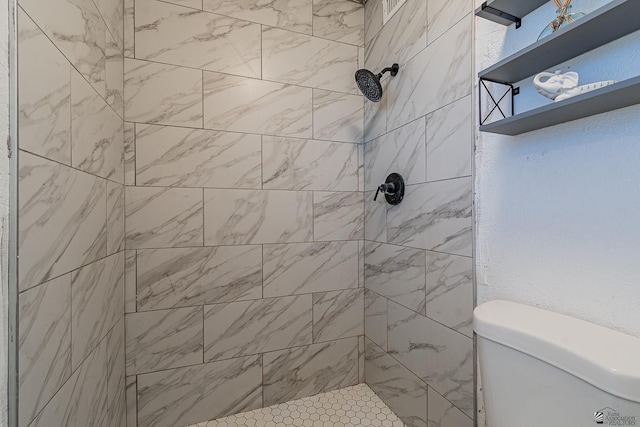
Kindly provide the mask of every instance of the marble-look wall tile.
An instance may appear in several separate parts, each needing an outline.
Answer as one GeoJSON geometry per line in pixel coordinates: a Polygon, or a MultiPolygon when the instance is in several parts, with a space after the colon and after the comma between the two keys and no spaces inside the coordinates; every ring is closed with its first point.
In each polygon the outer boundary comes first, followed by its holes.
{"type": "Polygon", "coordinates": [[[126,314],[126,375],[132,375],[203,363],[203,307],[189,307],[183,308],[126,314]]]}
{"type": "Polygon", "coordinates": [[[427,427],[427,385],[401,364],[366,338],[365,351],[365,376],[367,385],[373,390],[408,427],[427,427]]]}
{"type": "Polygon", "coordinates": [[[138,375],[138,427],[172,427],[197,423],[245,411],[256,409],[262,406],[262,365],[260,356],[246,357],[146,374],[138,375]]]}
{"type": "Polygon", "coordinates": [[[358,348],[359,354],[358,365],[359,375],[358,380],[360,384],[365,383],[365,339],[364,335],[358,336],[358,348]]]}
{"type": "Polygon", "coordinates": [[[113,426],[123,427],[126,425],[122,422],[125,418],[125,349],[125,339],[124,316],[122,316],[108,334],[106,339],[107,343],[107,372],[108,376],[107,383],[107,387],[108,417],[113,426]]]}
{"type": "Polygon", "coordinates": [[[428,317],[442,324],[458,331],[470,337],[473,336],[472,318],[473,308],[473,260],[470,258],[433,252],[427,252],[426,293],[426,313],[428,317]]]}
{"type": "Polygon", "coordinates": [[[388,97],[387,93],[387,89],[389,78],[384,78],[381,82],[383,88],[382,99],[378,102],[372,102],[368,100],[364,100],[364,141],[367,143],[387,133],[387,111],[390,107],[387,101],[388,97]]]}
{"type": "Polygon", "coordinates": [[[402,67],[398,78],[390,79],[388,95],[392,97],[387,115],[387,127],[395,128],[431,112],[469,94],[472,89],[472,65],[471,40],[472,16],[467,16],[402,67]]]}
{"type": "Polygon", "coordinates": [[[389,302],[388,322],[389,353],[422,378],[425,382],[448,400],[471,417],[473,413],[473,340],[434,321],[405,308],[393,302],[389,302]]]}
{"type": "Polygon", "coordinates": [[[136,303],[137,285],[136,281],[137,277],[137,252],[134,250],[125,250],[125,275],[124,279],[125,283],[125,313],[137,312],[137,301],[136,303]]]}
{"type": "Polygon", "coordinates": [[[360,288],[365,288],[365,244],[364,240],[359,240],[358,243],[358,283],[360,288]]]}
{"type": "Polygon", "coordinates": [[[19,397],[19,427],[27,426],[30,422],[72,374],[71,359],[71,276],[67,274],[24,292],[19,295],[19,397]]]}
{"type": "Polygon", "coordinates": [[[429,387],[428,394],[428,427],[473,427],[473,420],[462,412],[433,389],[429,387]]]}
{"type": "Polygon", "coordinates": [[[353,46],[270,27],[263,27],[262,46],[262,77],[268,80],[348,93],[356,93],[357,89],[352,75],[357,68],[358,47],[353,46]]]}
{"type": "Polygon", "coordinates": [[[124,49],[124,56],[128,58],[134,58],[135,54],[134,50],[135,18],[135,0],[124,0],[124,29],[123,33],[124,49]]]}
{"type": "Polygon", "coordinates": [[[364,191],[365,173],[365,144],[359,144],[358,147],[358,191],[362,192],[364,191]]]}
{"type": "Polygon", "coordinates": [[[358,3],[346,0],[313,0],[313,35],[319,37],[359,46],[364,45],[364,7],[358,3]]]}
{"type": "Polygon", "coordinates": [[[312,0],[287,0],[263,2],[257,2],[254,0],[203,0],[203,9],[220,14],[279,28],[306,34],[312,34],[312,0]]]}
{"type": "Polygon", "coordinates": [[[124,252],[119,253],[102,259],[73,272],[71,276],[72,304],[72,365],[75,370],[84,359],[98,344],[117,321],[124,313],[124,252]]]}
{"type": "Polygon", "coordinates": [[[122,41],[116,41],[108,31],[106,36],[105,63],[105,71],[106,99],[107,103],[114,109],[122,120],[124,117],[124,72],[123,74],[124,61],[122,41]]]}
{"type": "Polygon", "coordinates": [[[202,4],[203,0],[161,0],[166,2],[167,3],[171,3],[176,5],[188,7],[192,9],[202,10],[202,4]]]}
{"type": "Polygon", "coordinates": [[[224,74],[209,72],[204,72],[204,127],[210,129],[261,134],[308,138],[312,137],[312,89],[224,74]]]}
{"type": "Polygon", "coordinates": [[[365,284],[366,288],[421,313],[425,312],[425,281],[426,265],[425,254],[423,250],[372,242],[365,242],[365,284]]]}
{"type": "Polygon", "coordinates": [[[106,255],[106,185],[104,180],[45,159],[21,151],[19,161],[19,205],[18,210],[19,220],[19,289],[25,290],[47,280],[68,272],[106,255]]]}
{"type": "Polygon", "coordinates": [[[317,293],[313,294],[313,342],[315,343],[362,335],[364,332],[364,294],[363,289],[353,289],[341,291],[317,293]]]}
{"type": "Polygon", "coordinates": [[[263,354],[264,372],[264,405],[268,406],[349,386],[354,385],[358,382],[358,337],[324,343],[320,343],[298,348],[267,353],[263,354]]]}
{"type": "Polygon", "coordinates": [[[432,113],[427,116],[427,136],[426,140],[427,154],[427,181],[434,181],[471,175],[472,170],[473,142],[473,125],[471,96],[459,100],[432,113]]]}
{"type": "Polygon", "coordinates": [[[358,288],[358,241],[346,241],[344,242],[330,242],[277,245],[265,245],[263,251],[263,260],[264,276],[263,289],[264,297],[268,297],[358,288]]]}
{"type": "Polygon", "coordinates": [[[81,75],[74,71],[71,76],[71,95],[72,165],[77,168],[90,173],[122,183],[124,179],[123,158],[123,148],[124,134],[123,121],[116,113],[86,81],[81,75]]]}
{"type": "Polygon", "coordinates": [[[297,296],[263,299],[252,301],[235,302],[205,306],[204,338],[205,344],[205,361],[210,361],[226,359],[305,345],[312,343],[312,295],[297,296]]]}
{"type": "Polygon", "coordinates": [[[261,26],[256,24],[207,12],[203,12],[155,0],[137,0],[135,14],[135,58],[213,71],[223,71],[230,74],[261,78],[261,26]]]}
{"type": "Polygon", "coordinates": [[[106,26],[97,8],[92,0],[20,0],[20,5],[25,11],[38,25],[74,66],[94,88],[101,96],[106,97],[105,71],[106,26]]]}
{"type": "Polygon", "coordinates": [[[126,427],[137,427],[137,376],[126,376],[126,427]]]}
{"type": "Polygon", "coordinates": [[[136,184],[135,179],[135,170],[136,166],[135,151],[135,124],[126,122],[124,124],[124,181],[125,185],[132,186],[136,184]]]}
{"type": "Polygon", "coordinates": [[[335,143],[319,141],[276,137],[262,136],[263,162],[263,181],[265,189],[310,190],[356,191],[358,184],[357,146],[353,144],[335,143]]]}
{"type": "Polygon", "coordinates": [[[427,27],[428,29],[427,38],[429,45],[433,42],[450,28],[454,26],[462,18],[469,14],[473,10],[474,4],[466,0],[430,0],[427,10],[427,27]]]}
{"type": "Polygon", "coordinates": [[[204,215],[205,219],[205,244],[209,246],[214,245],[229,245],[311,241],[313,232],[312,201],[312,192],[245,190],[213,190],[205,189],[204,215]]]}
{"type": "Polygon", "coordinates": [[[247,299],[259,299],[262,295],[262,251],[260,246],[244,246],[222,247],[210,248],[186,248],[138,250],[137,263],[137,306],[140,311],[209,304],[247,299]]]}
{"type": "Polygon", "coordinates": [[[79,368],[73,373],[69,379],[49,402],[29,426],[34,427],[62,426],[69,427],[100,427],[103,420],[107,415],[107,340],[103,339],[98,347],[96,347],[79,368]]]}
{"type": "Polygon", "coordinates": [[[382,2],[376,1],[367,1],[365,5],[365,15],[364,19],[365,25],[365,44],[368,44],[373,37],[382,29],[383,25],[383,13],[382,2]]]}
{"type": "Polygon", "coordinates": [[[402,78],[404,65],[419,52],[427,46],[427,0],[408,0],[398,12],[386,23],[382,29],[367,42],[365,56],[365,66],[376,73],[394,63],[400,64],[400,74],[398,78],[402,78]]]}
{"type": "Polygon", "coordinates": [[[387,227],[388,239],[390,243],[398,244],[466,256],[472,256],[472,178],[457,178],[457,179],[442,181],[407,187],[404,200],[402,205],[389,208],[387,212],[387,227]]]}
{"type": "Polygon", "coordinates": [[[121,0],[95,0],[94,2],[98,8],[102,17],[105,21],[108,32],[110,33],[118,45],[122,46],[123,42],[123,31],[124,9],[124,2],[121,0]]]}
{"type": "Polygon", "coordinates": [[[393,172],[401,174],[407,185],[425,182],[426,178],[425,136],[426,128],[424,118],[412,122],[381,137],[366,144],[365,149],[365,191],[375,191],[380,184],[384,183],[387,176],[393,172]]]}
{"type": "Polygon", "coordinates": [[[124,186],[107,180],[107,254],[110,255],[124,249],[124,186]]]}
{"type": "Polygon", "coordinates": [[[138,124],[136,128],[136,185],[196,187],[239,188],[261,188],[262,180],[261,157],[261,137],[257,135],[191,129],[174,127],[138,124]]]}
{"type": "Polygon", "coordinates": [[[202,124],[202,72],[198,70],[125,58],[125,121],[173,125],[201,128],[202,124]]]}
{"type": "Polygon", "coordinates": [[[365,193],[364,192],[365,214],[365,223],[364,238],[367,240],[385,243],[387,242],[386,220],[387,204],[386,200],[382,194],[378,195],[377,200],[373,200],[377,191],[370,191],[365,193]]]}
{"type": "Polygon", "coordinates": [[[70,114],[71,85],[70,80],[71,66],[60,52],[22,10],[18,7],[18,49],[20,53],[18,64],[18,137],[20,148],[65,164],[71,165],[70,114]]]}
{"type": "Polygon", "coordinates": [[[126,249],[168,247],[203,246],[203,195],[201,189],[126,187],[125,192],[126,232],[126,249]]]}
{"type": "Polygon", "coordinates": [[[314,200],[314,241],[353,240],[363,239],[364,235],[364,206],[363,193],[359,192],[314,192],[313,196],[314,200]]]}
{"type": "MultiPolygon", "coordinates": [[[[364,136],[364,98],[360,95],[353,95],[317,89],[313,89],[313,138],[321,140],[326,140],[343,142],[362,143],[364,136]]],[[[345,3],[357,5],[344,0],[345,3]]]]}
{"type": "Polygon", "coordinates": [[[367,338],[375,343],[383,350],[387,351],[387,299],[366,288],[365,291],[365,305],[364,309],[365,317],[365,334],[367,338]]]}

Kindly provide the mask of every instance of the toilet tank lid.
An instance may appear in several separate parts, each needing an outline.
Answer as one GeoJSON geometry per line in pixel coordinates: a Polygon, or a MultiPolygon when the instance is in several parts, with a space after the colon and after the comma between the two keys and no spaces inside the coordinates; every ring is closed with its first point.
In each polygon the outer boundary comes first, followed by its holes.
{"type": "Polygon", "coordinates": [[[557,313],[508,301],[496,300],[479,305],[474,311],[474,329],[478,336],[517,350],[546,362],[575,376],[612,395],[636,402],[640,402],[640,339],[632,336],[581,320],[557,313]]]}

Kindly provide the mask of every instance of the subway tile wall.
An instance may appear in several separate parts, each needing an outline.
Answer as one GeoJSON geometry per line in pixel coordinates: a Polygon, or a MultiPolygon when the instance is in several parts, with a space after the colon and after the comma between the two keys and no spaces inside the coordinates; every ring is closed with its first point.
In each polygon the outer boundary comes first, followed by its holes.
{"type": "Polygon", "coordinates": [[[89,427],[124,426],[126,422],[124,289],[125,277],[125,191],[123,88],[123,4],[116,0],[19,0],[18,5],[18,201],[18,268],[19,272],[18,319],[18,427],[66,426],[89,427]]]}
{"type": "Polygon", "coordinates": [[[364,380],[364,149],[364,102],[353,81],[354,70],[364,65],[364,7],[348,0],[287,0],[272,2],[249,0],[125,0],[124,5],[124,141],[125,253],[124,257],[127,427],[155,427],[188,425],[352,385],[364,380]]]}
{"type": "Polygon", "coordinates": [[[409,0],[387,24],[383,25],[380,1],[368,0],[365,9],[365,67],[376,71],[397,61],[400,65],[399,75],[383,78],[384,96],[380,103],[365,102],[364,188],[365,192],[365,378],[367,383],[408,426],[471,427],[473,423],[473,346],[471,320],[473,307],[472,246],[472,62],[472,4],[467,0],[409,0]],[[389,206],[380,198],[373,202],[374,190],[392,172],[401,173],[407,185],[404,200],[399,206],[389,206]]]}

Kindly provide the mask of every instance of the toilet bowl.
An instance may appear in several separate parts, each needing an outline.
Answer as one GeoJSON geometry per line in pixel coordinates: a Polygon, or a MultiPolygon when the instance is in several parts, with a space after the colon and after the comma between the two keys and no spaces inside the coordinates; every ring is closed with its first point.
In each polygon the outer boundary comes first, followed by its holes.
{"type": "Polygon", "coordinates": [[[555,427],[640,426],[640,339],[580,320],[556,313],[508,301],[490,301],[474,309],[474,327],[477,337],[481,381],[486,414],[487,427],[555,427]]]}

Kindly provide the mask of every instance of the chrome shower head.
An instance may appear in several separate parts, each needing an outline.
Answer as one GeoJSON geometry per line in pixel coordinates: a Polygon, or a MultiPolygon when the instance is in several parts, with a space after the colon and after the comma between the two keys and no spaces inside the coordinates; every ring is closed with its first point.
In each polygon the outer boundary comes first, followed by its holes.
{"type": "Polygon", "coordinates": [[[380,80],[385,72],[390,72],[392,76],[397,75],[400,66],[396,63],[389,67],[385,68],[379,73],[377,75],[366,69],[357,70],[355,74],[355,79],[358,87],[362,94],[368,99],[373,102],[378,102],[381,100],[383,92],[382,86],[380,80]]]}

